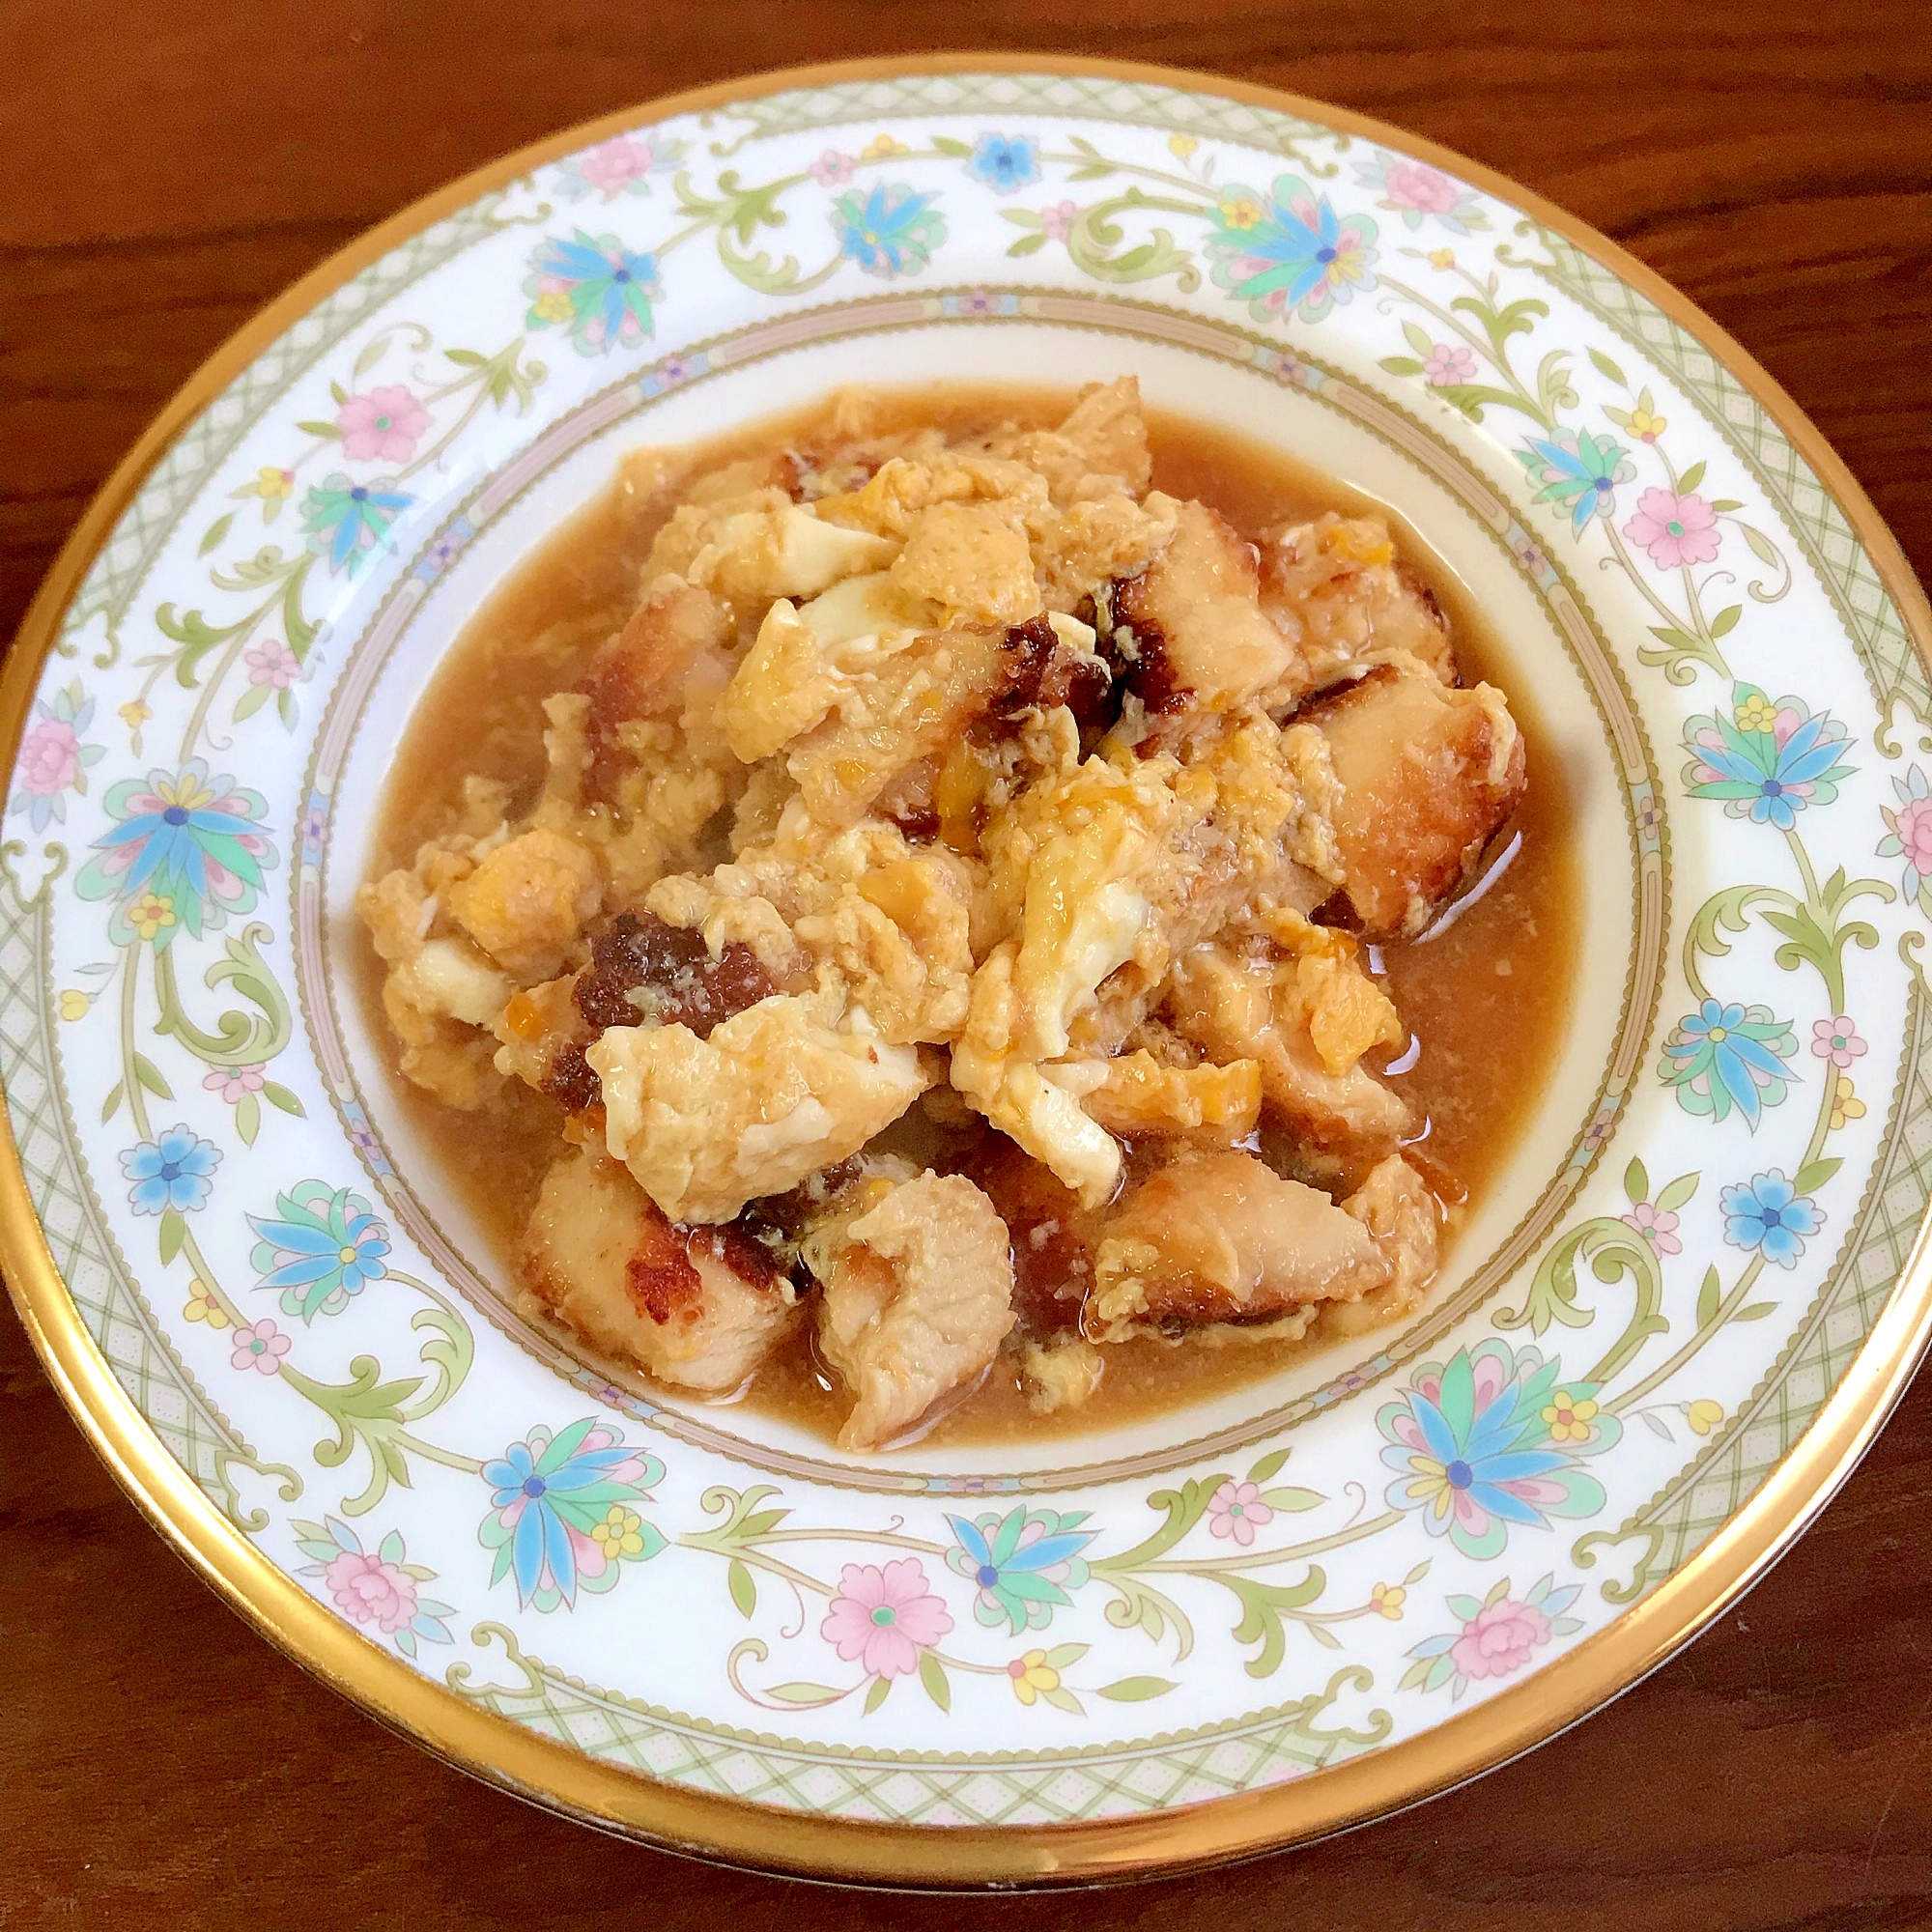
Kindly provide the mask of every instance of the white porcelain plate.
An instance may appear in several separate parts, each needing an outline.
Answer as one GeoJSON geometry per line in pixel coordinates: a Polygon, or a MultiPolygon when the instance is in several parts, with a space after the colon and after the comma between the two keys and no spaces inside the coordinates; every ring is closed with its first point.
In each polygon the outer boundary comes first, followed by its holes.
{"type": "Polygon", "coordinates": [[[1924,604],[1871,512],[1802,417],[1695,313],[1586,231],[1387,131],[1281,97],[1150,71],[958,61],[776,77],[623,117],[478,176],[329,265],[199,378],[78,536],[15,656],[0,923],[0,1053],[19,1166],[6,1239],[14,1289],[63,1387],[156,1519],[275,1637],[390,1719],[524,1794],[637,1833],[754,1862],[901,1880],[1101,1876],[1301,1836],[1421,1795],[1536,1740],[1621,1688],[1742,1587],[1848,1468],[1917,1359],[1927,1282],[1912,1268],[1932,1151],[1922,946],[1932,906],[1932,696],[1910,632],[1924,604]],[[638,444],[698,438],[859,379],[1007,378],[1068,384],[1132,371],[1151,401],[1255,434],[1399,509],[1483,605],[1566,766],[1585,881],[1575,1016],[1514,1162],[1466,1229],[1424,1315],[1236,1394],[1109,1434],[851,1460],[770,1418],[618,1391],[519,1323],[490,1248],[395,1109],[346,974],[350,904],[396,734],[451,639],[504,574],[638,444]]]}

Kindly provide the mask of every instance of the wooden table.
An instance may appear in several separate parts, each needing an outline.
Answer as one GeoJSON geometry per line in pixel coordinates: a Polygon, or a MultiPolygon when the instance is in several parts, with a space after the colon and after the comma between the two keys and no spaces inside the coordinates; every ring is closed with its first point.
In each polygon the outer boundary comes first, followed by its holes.
{"type": "MultiPolygon", "coordinates": [[[[507,149],[603,111],[750,69],[843,55],[984,44],[1134,55],[1271,82],[1388,118],[1512,174],[1616,238],[1686,290],[1766,363],[1848,459],[1922,574],[1932,578],[1932,50],[1923,0],[1692,0],[1625,12],[1504,0],[1039,0],[998,12],[920,0],[684,0],[680,6],[409,0],[7,0],[0,25],[0,637],[11,637],[33,587],[96,487],[169,393],[233,327],[327,252],[413,197],[507,149]]],[[[1123,1892],[1026,1900],[894,1900],[711,1871],[628,1847],[518,1805],[397,1742],[284,1660],[213,1601],[118,1493],[49,1390],[10,1312],[1,1317],[0,1814],[0,1923],[10,1927],[405,1928],[881,1926],[1466,1928],[1873,1928],[1932,1924],[1932,1386],[1922,1382],[1820,1523],[1734,1614],[1622,1702],[1531,1757],[1430,1806],[1309,1851],[1123,1892]]]]}

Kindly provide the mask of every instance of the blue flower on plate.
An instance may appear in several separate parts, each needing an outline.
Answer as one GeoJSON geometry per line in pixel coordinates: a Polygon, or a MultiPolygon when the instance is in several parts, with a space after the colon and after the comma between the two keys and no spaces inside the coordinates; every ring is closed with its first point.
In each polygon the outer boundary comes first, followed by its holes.
{"type": "Polygon", "coordinates": [[[1754,1131],[1764,1108],[1778,1104],[1799,1075],[1785,1064],[1797,1050],[1797,1038],[1789,1023],[1776,1017],[1769,1008],[1705,1000],[1696,1012],[1682,1017],[1665,1040],[1658,1071],[1688,1113],[1723,1121],[1735,1107],[1754,1131]]]}
{"type": "Polygon", "coordinates": [[[131,1209],[136,1215],[159,1215],[168,1210],[181,1213],[201,1209],[212,1192],[212,1178],[223,1156],[213,1143],[199,1137],[185,1123],[178,1123],[152,1141],[144,1141],[119,1154],[120,1163],[130,1185],[128,1198],[131,1209]]]}
{"type": "Polygon", "coordinates": [[[1606,435],[1600,437],[1587,430],[1564,430],[1549,437],[1526,439],[1525,446],[1514,452],[1539,489],[1534,500],[1558,502],[1569,507],[1574,536],[1579,537],[1592,517],[1614,513],[1614,487],[1632,481],[1636,473],[1622,445],[1606,435]]]}
{"type": "Polygon", "coordinates": [[[1604,1507],[1605,1491],[1574,1459],[1602,1453],[1621,1438],[1621,1424],[1597,1405],[1594,1382],[1560,1383],[1560,1363],[1532,1348],[1518,1353],[1505,1342],[1492,1339],[1455,1354],[1446,1365],[1429,1364],[1415,1371],[1401,1399],[1378,1409],[1376,1424],[1387,1443],[1381,1458],[1398,1478],[1385,1492],[1390,1508],[1420,1511],[1429,1535],[1445,1535],[1462,1554],[1483,1561],[1503,1551],[1511,1524],[1548,1528],[1550,1518],[1584,1518],[1604,1507]]]}
{"type": "Polygon", "coordinates": [[[1347,304],[1355,293],[1375,290],[1378,224],[1366,213],[1339,216],[1326,196],[1320,196],[1299,177],[1282,176],[1266,194],[1236,183],[1224,187],[1215,206],[1208,212],[1215,233],[1206,244],[1214,281],[1247,302],[1256,318],[1266,322],[1293,309],[1305,323],[1320,322],[1336,304],[1347,304]]]}
{"type": "Polygon", "coordinates": [[[663,1475],[663,1464],[643,1451],[624,1445],[619,1432],[608,1422],[586,1417],[555,1435],[539,1426],[480,1470],[492,1490],[492,1509],[479,1529],[480,1542],[497,1552],[490,1583],[513,1574],[520,1601],[542,1611],[575,1604],[579,1588],[598,1593],[614,1587],[625,1560],[647,1560],[666,1547],[666,1538],[632,1508],[663,1475]]]}
{"type": "Polygon", "coordinates": [[[580,227],[568,238],[547,237],[531,257],[532,273],[523,282],[524,293],[531,298],[525,322],[532,330],[562,326],[581,355],[601,355],[617,345],[632,346],[654,332],[652,302],[663,295],[654,255],[629,250],[614,233],[592,235],[580,227]]]}
{"type": "Polygon", "coordinates": [[[1685,742],[1693,758],[1683,774],[1691,796],[1724,800],[1726,814],[1790,832],[1800,810],[1834,802],[1838,784],[1856,769],[1838,761],[1847,742],[1846,727],[1825,712],[1813,714],[1802,699],[1788,696],[1773,701],[1756,686],[1742,682],[1734,688],[1731,711],[1695,716],[1686,723],[1685,742]]]}
{"type": "Polygon", "coordinates": [[[330,570],[353,576],[368,554],[389,542],[390,527],[399,512],[416,500],[411,494],[395,489],[391,478],[365,485],[353,482],[346,473],[335,472],[308,491],[300,510],[309,550],[327,558],[330,570]]]}
{"type": "Polygon", "coordinates": [[[390,1251],[386,1226],[375,1217],[370,1202],[346,1188],[331,1190],[325,1182],[309,1179],[275,1199],[281,1218],[246,1217],[258,1238],[250,1262],[260,1276],[258,1287],[281,1290],[282,1311],[309,1322],[317,1313],[335,1314],[370,1281],[383,1279],[389,1273],[384,1258],[390,1251]]]}
{"type": "Polygon", "coordinates": [[[1007,136],[990,132],[980,135],[966,166],[966,173],[1005,196],[1042,178],[1037,142],[1027,136],[1007,136]]]}
{"type": "Polygon", "coordinates": [[[907,184],[881,184],[866,193],[854,187],[832,203],[831,220],[842,255],[854,261],[866,272],[887,279],[923,270],[947,234],[943,217],[933,205],[936,198],[931,192],[916,193],[907,184]]]}
{"type": "Polygon", "coordinates": [[[948,1516],[955,1542],[945,1557],[950,1569],[977,1585],[976,1620],[990,1627],[1005,1623],[1014,1634],[1048,1624],[1055,1607],[1070,1604],[1069,1592],[1088,1581],[1089,1568],[1081,1553],[1097,1532],[1081,1528],[1089,1513],[1019,1508],[1006,1514],[986,1513],[976,1519],[948,1516]]]}
{"type": "Polygon", "coordinates": [[[1804,1252],[1804,1238],[1817,1233],[1825,1217],[1812,1200],[1798,1194],[1794,1183],[1778,1169],[1755,1177],[1748,1184],[1730,1185],[1721,1190],[1720,1206],[1725,1217],[1724,1240],[1730,1245],[1763,1255],[1764,1259],[1787,1270],[1793,1268],[1804,1252]]]}

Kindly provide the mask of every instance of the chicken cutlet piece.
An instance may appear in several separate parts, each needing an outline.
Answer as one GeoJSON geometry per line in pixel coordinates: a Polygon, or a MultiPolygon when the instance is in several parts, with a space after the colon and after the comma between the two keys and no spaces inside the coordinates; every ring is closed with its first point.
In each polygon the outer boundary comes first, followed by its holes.
{"type": "MultiPolygon", "coordinates": [[[[1296,642],[1261,609],[1258,554],[1218,512],[1194,500],[1173,503],[1174,535],[1138,576],[1114,583],[1105,634],[1108,649],[1123,666],[1127,684],[1153,718],[1171,717],[1176,724],[1251,704],[1269,708],[1291,701],[1310,686],[1296,642]]],[[[1165,512],[1171,499],[1150,496],[1147,508],[1165,512]]]]}
{"type": "Polygon", "coordinates": [[[671,1385],[708,1393],[726,1392],[740,1386],[800,1318],[790,1279],[760,1243],[736,1230],[672,1224],[618,1163],[589,1150],[567,1154],[551,1166],[526,1234],[523,1263],[527,1291],[542,1310],[600,1349],[671,1385]]]}
{"type": "Polygon", "coordinates": [[[1013,432],[989,440],[990,453],[1015,458],[1046,479],[1055,504],[1065,504],[1106,493],[1122,493],[1138,497],[1149,490],[1151,464],[1137,378],[1129,375],[1108,384],[1084,386],[1073,410],[1055,429],[1013,432]]]}
{"type": "Polygon", "coordinates": [[[1386,524],[1379,517],[1346,518],[1329,511],[1311,523],[1283,526],[1264,534],[1260,545],[1260,601],[1262,609],[1300,649],[1312,689],[1325,689],[1366,660],[1403,652],[1427,666],[1446,686],[1460,681],[1448,626],[1435,598],[1419,578],[1401,564],[1386,524]]]}
{"type": "Polygon", "coordinates": [[[583,724],[589,787],[597,797],[615,801],[621,777],[636,761],[619,735],[624,725],[650,719],[675,720],[684,706],[687,678],[709,658],[722,662],[732,640],[728,615],[707,590],[673,573],[664,573],[649,583],[630,619],[594,654],[576,690],[589,700],[583,724]]]}
{"type": "Polygon", "coordinates": [[[1440,1204],[1417,1170],[1399,1155],[1378,1162],[1355,1192],[1341,1203],[1345,1211],[1361,1221],[1394,1270],[1388,1287],[1371,1292],[1358,1302],[1335,1308],[1326,1319],[1331,1332],[1347,1336],[1405,1317],[1415,1309],[1438,1269],[1444,1217],[1440,1204]]]}
{"type": "Polygon", "coordinates": [[[1353,1300],[1392,1283],[1396,1269],[1363,1222],[1336,1206],[1321,1191],[1282,1178],[1251,1154],[1233,1151],[1184,1154],[1132,1187],[1108,1218],[1096,1248],[1094,1285],[1082,1324],[1092,1339],[1120,1342],[1132,1334],[1228,1322],[1268,1322],[1314,1303],[1353,1300]]]}
{"type": "Polygon", "coordinates": [[[1302,959],[1253,958],[1217,943],[1196,948],[1177,962],[1165,988],[1163,1012],[1175,1029],[1224,1066],[1245,1059],[1258,1062],[1264,1109],[1293,1136],[1324,1154],[1370,1162],[1392,1153],[1412,1123],[1408,1106],[1360,1063],[1371,1045],[1399,1043],[1403,1035],[1386,1000],[1351,959],[1305,973],[1302,959]]]}
{"type": "Polygon", "coordinates": [[[841,1449],[877,1449],[918,1422],[940,1398],[969,1382],[990,1365],[1013,1323],[1013,1272],[1007,1229],[984,1193],[961,1176],[940,1177],[929,1172],[899,1183],[884,1179],[859,1183],[802,1243],[805,1263],[823,1286],[818,1333],[823,1354],[858,1398],[838,1437],[841,1449]]]}
{"type": "Polygon", "coordinates": [[[986,718],[1013,718],[1055,701],[1089,703],[1089,694],[1104,694],[1112,679],[1105,667],[1074,638],[1067,642],[1044,612],[1026,623],[1000,628],[966,626],[922,634],[908,645],[844,678],[838,701],[816,728],[791,741],[786,767],[799,788],[798,802],[812,822],[832,832],[863,816],[897,776],[926,759],[943,759],[975,724],[986,718]]]}
{"type": "Polygon", "coordinates": [[[1420,664],[1383,664],[1304,707],[1299,721],[1319,728],[1327,741],[1338,790],[1329,807],[1349,904],[1365,933],[1411,938],[1424,928],[1436,908],[1468,881],[1488,842],[1520,803],[1527,784],[1523,742],[1501,693],[1485,683],[1466,690],[1449,688],[1420,664]]]}

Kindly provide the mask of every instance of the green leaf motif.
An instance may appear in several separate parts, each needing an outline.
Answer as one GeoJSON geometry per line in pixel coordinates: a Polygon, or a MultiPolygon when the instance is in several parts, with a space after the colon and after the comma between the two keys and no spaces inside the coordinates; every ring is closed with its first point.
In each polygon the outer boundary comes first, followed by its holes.
{"type": "Polygon", "coordinates": [[[1094,1694],[1113,1702],[1128,1703],[1145,1701],[1161,1696],[1177,1688],[1175,1682],[1158,1676],[1145,1675],[1127,1677],[1098,1688],[1094,1694]]]}
{"type": "Polygon", "coordinates": [[[209,527],[199,545],[197,554],[205,557],[223,541],[233,524],[233,512],[218,517],[209,527]]]}
{"type": "Polygon", "coordinates": [[[973,151],[972,144],[952,136],[933,135],[932,146],[939,154],[954,157],[969,157],[973,151]]]}
{"type": "Polygon", "coordinates": [[[1649,1182],[1646,1169],[1640,1158],[1633,1158],[1625,1172],[1624,1186],[1627,1197],[1634,1207],[1644,1204],[1649,1198],[1649,1182]]]}
{"type": "Polygon", "coordinates": [[[1592,347],[1588,351],[1589,359],[1598,371],[1620,387],[1628,388],[1628,382],[1621,367],[1610,357],[1599,349],[1592,347]]]}
{"type": "Polygon", "coordinates": [[[1677,1211],[1694,1196],[1700,1181],[1700,1173],[1693,1172],[1675,1179],[1660,1193],[1656,1205],[1660,1211],[1677,1211]]]}
{"type": "Polygon", "coordinates": [[[727,1588],[731,1601],[742,1616],[750,1619],[755,1610],[756,1599],[756,1585],[747,1566],[740,1559],[733,1557],[727,1567],[727,1588]]]}
{"type": "Polygon", "coordinates": [[[1708,1268],[1701,1285],[1696,1309],[1696,1321],[1698,1333],[1708,1329],[1716,1320],[1721,1303],[1721,1285],[1718,1267],[1714,1264],[1708,1268]]]}
{"type": "Polygon", "coordinates": [[[1380,359],[1378,365],[1384,372],[1397,377],[1410,377],[1420,374],[1424,364],[1412,356],[1392,355],[1380,359]]]}
{"type": "Polygon", "coordinates": [[[157,1236],[159,1259],[163,1265],[171,1264],[181,1252],[185,1236],[185,1223],[180,1211],[171,1207],[163,1210],[160,1217],[157,1236]]]}
{"type": "Polygon", "coordinates": [[[1677,494],[1684,495],[1695,491],[1703,480],[1707,467],[1705,462],[1700,460],[1690,467],[1679,478],[1677,484],[1677,494]]]}
{"type": "Polygon", "coordinates": [[[1827,1157],[1813,1160],[1802,1166],[1792,1184],[1797,1195],[1808,1195],[1828,1182],[1843,1165],[1839,1157],[1827,1157]]]}
{"type": "Polygon", "coordinates": [[[1257,1484],[1264,1484],[1282,1468],[1289,1459],[1291,1451],[1285,1447],[1268,1453],[1256,1462],[1248,1470],[1246,1481],[1257,1484]]]}
{"type": "Polygon", "coordinates": [[[1037,232],[1022,237],[1009,244],[1006,252],[1009,257],[1021,257],[1031,255],[1044,246],[1048,238],[1043,232],[1037,232]]]}
{"type": "Polygon", "coordinates": [[[1261,1499],[1276,1511],[1288,1513],[1300,1513],[1320,1506],[1326,1498],[1315,1491],[1296,1487],[1284,1487],[1265,1490],[1261,1499]]]}
{"type": "Polygon", "coordinates": [[[864,1715],[870,1716],[882,1706],[891,1692],[894,1680],[883,1675],[874,1679],[864,1702],[864,1715]]]}
{"type": "Polygon", "coordinates": [[[950,1713],[952,1696],[949,1679],[943,1665],[936,1655],[929,1650],[923,1650],[920,1655],[919,1675],[923,1687],[935,1706],[944,1713],[950,1713]]]}
{"type": "Polygon", "coordinates": [[[1312,1564],[1303,1579],[1295,1585],[1277,1585],[1232,1574],[1217,1574],[1215,1579],[1234,1592],[1245,1612],[1232,1634],[1237,1643],[1259,1643],[1257,1654],[1244,1665],[1247,1674],[1258,1679],[1271,1675],[1284,1660],[1286,1645],[1284,1616],[1316,1602],[1325,1588],[1325,1573],[1312,1564]]]}

